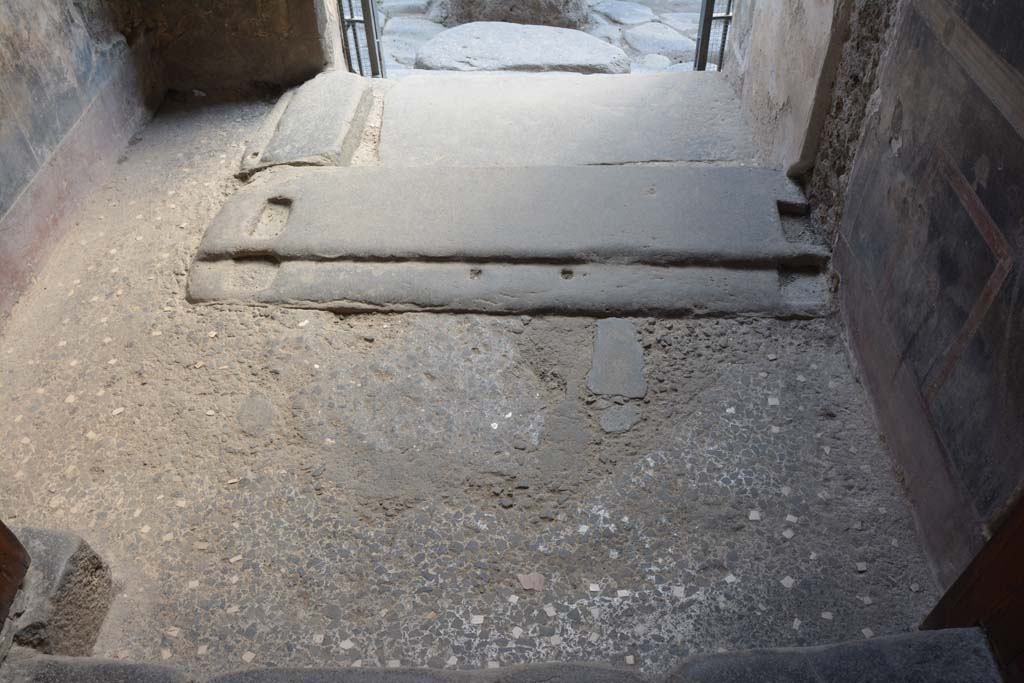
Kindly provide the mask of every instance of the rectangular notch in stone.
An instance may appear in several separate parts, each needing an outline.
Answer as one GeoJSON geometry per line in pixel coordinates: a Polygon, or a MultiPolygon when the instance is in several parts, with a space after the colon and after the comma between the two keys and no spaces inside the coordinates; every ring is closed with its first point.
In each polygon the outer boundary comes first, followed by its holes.
{"type": "Polygon", "coordinates": [[[291,198],[280,196],[268,198],[259,215],[249,231],[250,236],[260,239],[269,239],[279,236],[288,222],[293,202],[291,198]]]}

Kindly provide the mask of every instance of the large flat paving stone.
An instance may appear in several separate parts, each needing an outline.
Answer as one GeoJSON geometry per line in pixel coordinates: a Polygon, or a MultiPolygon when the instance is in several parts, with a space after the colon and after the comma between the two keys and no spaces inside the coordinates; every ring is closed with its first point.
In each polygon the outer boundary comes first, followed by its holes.
{"type": "Polygon", "coordinates": [[[626,29],[623,33],[624,39],[631,47],[644,54],[653,53],[660,54],[675,60],[693,59],[696,49],[696,42],[662,23],[651,22],[626,29]]]}
{"type": "Polygon", "coordinates": [[[386,56],[399,64],[411,67],[415,64],[417,51],[421,46],[432,38],[445,30],[443,26],[434,22],[420,17],[408,16],[397,16],[388,20],[384,27],[382,38],[382,47],[386,56]]]}
{"type": "Polygon", "coordinates": [[[619,24],[628,25],[642,24],[656,20],[656,16],[650,8],[642,4],[620,0],[604,0],[593,6],[593,9],[606,17],[619,24]]]}
{"type": "Polygon", "coordinates": [[[742,167],[711,167],[631,166],[564,168],[339,168],[290,173],[244,189],[232,196],[209,227],[198,252],[199,260],[267,255],[278,260],[420,260],[678,265],[821,265],[828,253],[822,248],[785,240],[777,202],[803,203],[802,194],[779,171],[742,167]]]}
{"type": "Polygon", "coordinates": [[[506,74],[426,74],[403,79],[386,94],[380,149],[381,164],[395,166],[525,166],[606,164],[663,161],[753,161],[756,153],[751,134],[745,124],[735,92],[722,75],[705,71],[646,75],[506,74]]]}
{"type": "Polygon", "coordinates": [[[337,165],[347,163],[356,149],[372,100],[366,78],[347,72],[333,71],[320,74],[282,97],[265,125],[264,138],[247,147],[242,160],[242,174],[248,174],[273,165],[337,165]]]}
{"type": "Polygon", "coordinates": [[[421,46],[416,56],[416,67],[422,69],[460,71],[527,71],[531,72],[564,71],[588,74],[615,74],[628,73],[630,66],[629,58],[621,49],[581,31],[547,26],[517,24],[502,22],[471,22],[444,31],[421,46]]]}

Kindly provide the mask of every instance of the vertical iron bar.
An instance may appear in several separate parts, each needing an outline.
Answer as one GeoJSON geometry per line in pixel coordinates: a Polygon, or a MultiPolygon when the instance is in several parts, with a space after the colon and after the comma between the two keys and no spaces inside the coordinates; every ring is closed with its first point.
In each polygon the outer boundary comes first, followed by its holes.
{"type": "Polygon", "coordinates": [[[707,69],[707,61],[710,42],[712,23],[714,12],[715,0],[702,0],[697,47],[694,65],[694,70],[703,71],[707,69]]]}
{"type": "Polygon", "coordinates": [[[358,32],[356,24],[358,23],[355,12],[353,0],[348,0],[349,4],[350,18],[351,22],[350,25],[354,46],[354,50],[358,64],[359,74],[361,75],[365,75],[365,73],[362,61],[361,48],[359,42],[358,32]]]}
{"type": "Polygon", "coordinates": [[[372,76],[383,78],[385,69],[380,51],[380,32],[378,26],[375,6],[373,0],[361,0],[367,46],[372,76]]]}

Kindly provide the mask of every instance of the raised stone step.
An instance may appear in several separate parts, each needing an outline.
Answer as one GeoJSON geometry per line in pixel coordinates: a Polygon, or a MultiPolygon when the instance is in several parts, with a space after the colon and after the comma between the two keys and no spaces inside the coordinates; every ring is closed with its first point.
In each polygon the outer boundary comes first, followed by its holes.
{"type": "Polygon", "coordinates": [[[423,74],[403,78],[386,95],[380,146],[380,163],[391,166],[514,166],[616,164],[644,162],[721,161],[752,163],[756,154],[753,140],[745,123],[734,91],[720,73],[690,72],[636,75],[518,74],[423,74]]]}
{"type": "Polygon", "coordinates": [[[228,201],[203,238],[189,281],[191,301],[246,301],[320,307],[336,310],[431,310],[512,313],[545,311],[602,315],[617,313],[818,315],[826,309],[827,293],[820,271],[828,251],[815,245],[787,241],[780,222],[779,203],[792,208],[803,204],[801,193],[778,171],[743,167],[601,166],[475,169],[358,168],[294,171],[241,190],[228,201]]]}
{"type": "Polygon", "coordinates": [[[537,263],[589,263],[667,265],[820,266],[827,258],[827,251],[814,245],[788,242],[783,234],[778,203],[803,204],[802,194],[779,172],[760,168],[688,166],[632,166],[628,167],[435,169],[395,168],[339,168],[284,174],[279,178],[242,189],[230,198],[208,229],[197,254],[200,260],[266,255],[277,260],[410,260],[537,263]]]}
{"type": "Polygon", "coordinates": [[[360,134],[372,101],[366,79],[348,72],[335,71],[323,73],[284,95],[271,113],[258,140],[246,147],[241,164],[242,175],[248,175],[266,167],[283,164],[298,165],[338,165],[348,163],[359,142],[360,134]]]}

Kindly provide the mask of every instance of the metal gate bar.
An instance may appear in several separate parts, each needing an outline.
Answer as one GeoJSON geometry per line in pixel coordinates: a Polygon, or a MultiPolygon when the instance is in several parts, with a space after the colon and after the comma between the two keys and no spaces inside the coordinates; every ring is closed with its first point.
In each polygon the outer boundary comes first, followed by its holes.
{"type": "Polygon", "coordinates": [[[707,70],[709,55],[714,56],[717,60],[715,64],[716,70],[721,71],[726,49],[728,34],[732,19],[733,0],[703,0],[699,20],[699,30],[694,68],[700,71],[707,70]],[[717,27],[717,31],[712,30],[717,27]]]}
{"type": "Polygon", "coordinates": [[[362,75],[383,78],[386,74],[381,47],[381,34],[376,4],[375,0],[359,0],[358,7],[354,0],[339,0],[342,20],[342,42],[346,61],[349,71],[362,75]]]}

